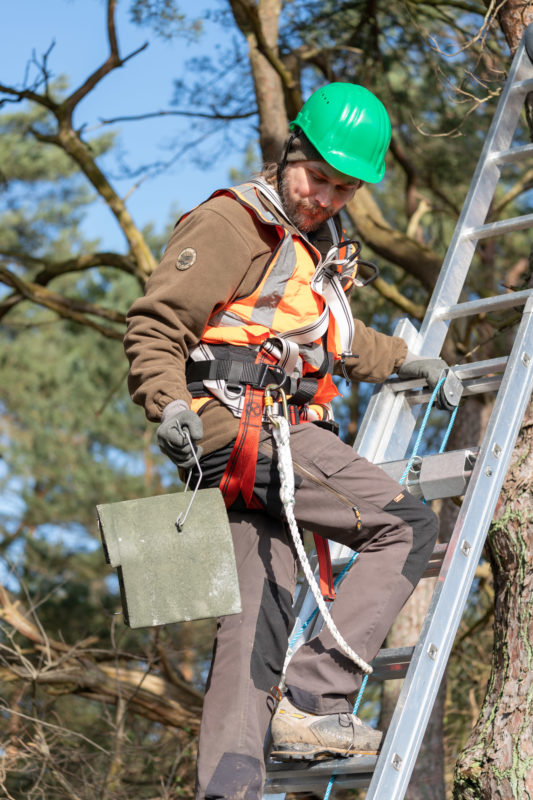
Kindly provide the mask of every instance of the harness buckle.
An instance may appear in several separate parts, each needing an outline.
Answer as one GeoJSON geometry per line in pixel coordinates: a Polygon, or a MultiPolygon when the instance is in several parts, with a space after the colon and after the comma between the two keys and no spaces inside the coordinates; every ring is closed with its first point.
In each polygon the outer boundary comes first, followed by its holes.
{"type": "Polygon", "coordinates": [[[232,384],[224,382],[223,390],[225,395],[230,399],[237,399],[241,397],[245,393],[246,386],[241,384],[232,384]]]}
{"type": "Polygon", "coordinates": [[[277,381],[277,383],[271,382],[267,384],[267,388],[272,389],[280,389],[285,385],[288,376],[285,371],[281,366],[272,364],[265,364],[263,375],[261,376],[260,385],[262,387],[264,383],[265,379],[273,375],[277,381]]]}

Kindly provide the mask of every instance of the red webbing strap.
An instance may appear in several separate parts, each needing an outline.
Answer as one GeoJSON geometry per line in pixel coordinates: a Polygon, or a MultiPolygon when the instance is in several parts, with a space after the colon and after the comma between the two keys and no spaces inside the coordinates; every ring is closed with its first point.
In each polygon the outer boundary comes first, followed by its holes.
{"type": "Polygon", "coordinates": [[[313,534],[318,561],[320,576],[320,590],[325,601],[335,601],[336,593],[334,585],[329,546],[328,540],[318,534],[313,534]]]}
{"type": "MultiPolygon", "coordinates": [[[[247,508],[260,510],[262,506],[253,493],[256,471],[258,447],[263,418],[264,396],[264,389],[258,389],[248,385],[246,389],[243,410],[235,443],[219,486],[223,496],[226,507],[230,508],[237,498],[240,492],[247,508]]],[[[314,533],[315,545],[318,558],[320,577],[320,589],[325,600],[334,600],[336,595],[333,580],[328,540],[314,533]]],[[[254,363],[275,363],[275,359],[261,350],[254,363]]],[[[289,408],[291,424],[295,424],[299,418],[294,406],[289,408]]]]}
{"type": "MultiPolygon", "coordinates": [[[[260,433],[263,419],[264,395],[264,389],[247,385],[245,393],[243,410],[235,443],[219,486],[224,498],[226,507],[230,508],[237,498],[240,491],[247,508],[258,509],[263,508],[253,494],[255,480],[257,457],[260,433]]],[[[269,363],[276,363],[276,359],[263,351],[260,351],[255,361],[256,364],[269,363]]]]}

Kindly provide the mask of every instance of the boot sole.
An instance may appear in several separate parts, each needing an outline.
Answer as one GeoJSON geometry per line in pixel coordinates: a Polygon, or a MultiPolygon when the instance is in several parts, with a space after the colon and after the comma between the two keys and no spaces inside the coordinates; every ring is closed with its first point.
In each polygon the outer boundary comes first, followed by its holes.
{"type": "Polygon", "coordinates": [[[341,757],[345,758],[358,755],[378,755],[378,750],[366,750],[360,749],[347,751],[345,749],[330,747],[326,748],[307,744],[294,744],[290,745],[284,745],[272,750],[270,754],[271,757],[282,761],[301,760],[311,760],[315,761],[324,760],[341,757]]]}

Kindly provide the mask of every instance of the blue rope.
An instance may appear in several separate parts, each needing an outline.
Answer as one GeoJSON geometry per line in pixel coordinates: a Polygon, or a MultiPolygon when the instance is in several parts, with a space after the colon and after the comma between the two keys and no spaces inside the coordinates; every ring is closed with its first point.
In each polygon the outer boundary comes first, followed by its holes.
{"type": "Polygon", "coordinates": [[[445,449],[454,424],[455,420],[459,407],[460,406],[456,406],[452,414],[439,451],[439,454],[443,453],[445,449]]]}
{"type": "Polygon", "coordinates": [[[408,461],[405,469],[399,481],[400,484],[403,484],[407,477],[418,452],[419,447],[429,418],[432,407],[438,392],[445,379],[443,376],[437,384],[434,389],[424,415],[417,438],[415,442],[411,456],[408,461]]]}
{"type": "Polygon", "coordinates": [[[352,713],[354,716],[358,714],[357,713],[369,676],[368,674],[365,674],[363,678],[361,686],[358,695],[356,699],[352,713]]]}
{"type": "MultiPolygon", "coordinates": [[[[308,618],[302,625],[299,630],[295,633],[289,641],[288,647],[291,648],[298,640],[302,634],[317,615],[318,613],[318,608],[315,608],[314,610],[308,618]]],[[[358,556],[357,552],[354,551],[349,561],[334,581],[335,588],[339,584],[351,567],[358,556]]]]}
{"type": "Polygon", "coordinates": [[[332,789],[336,779],[336,776],[332,776],[329,781],[328,785],[325,792],[323,800],[329,800],[329,799],[331,795],[332,789]]]}
{"type": "MultiPolygon", "coordinates": [[[[362,681],[357,697],[355,701],[352,713],[355,717],[356,716],[369,676],[368,674],[365,674],[362,681]]],[[[329,800],[332,792],[333,786],[336,780],[336,776],[332,775],[329,780],[328,785],[325,792],[323,800],[329,800]]]]}

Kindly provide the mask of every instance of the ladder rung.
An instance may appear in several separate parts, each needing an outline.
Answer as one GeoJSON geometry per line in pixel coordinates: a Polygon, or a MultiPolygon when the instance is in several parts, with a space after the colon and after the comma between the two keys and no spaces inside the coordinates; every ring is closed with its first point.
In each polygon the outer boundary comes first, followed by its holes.
{"type": "Polygon", "coordinates": [[[532,143],[500,151],[495,151],[489,155],[489,160],[496,163],[509,163],[525,159],[533,155],[533,145],[532,143]]]}
{"type": "MultiPolygon", "coordinates": [[[[496,391],[501,384],[502,377],[500,374],[469,381],[469,380],[463,381],[463,397],[496,391]]],[[[411,406],[428,403],[431,397],[432,392],[426,389],[422,391],[409,391],[415,389],[419,386],[424,386],[423,381],[413,381],[407,386],[403,384],[391,385],[394,392],[406,391],[405,399],[411,406]]]]}
{"type": "Polygon", "coordinates": [[[475,240],[492,237],[533,227],[533,214],[529,214],[521,216],[498,221],[467,229],[464,231],[463,236],[466,239],[475,240]]]}
{"type": "Polygon", "coordinates": [[[269,760],[267,764],[267,777],[265,787],[266,794],[294,791],[303,791],[315,788],[324,790],[332,775],[336,776],[335,785],[339,787],[354,788],[368,785],[377,760],[377,756],[353,756],[348,758],[335,759],[319,762],[277,762],[269,760]]]}
{"type": "MultiPolygon", "coordinates": [[[[302,792],[324,795],[331,776],[324,776],[304,775],[286,778],[281,774],[266,778],[264,800],[281,800],[287,793],[302,792]]],[[[336,776],[334,785],[336,789],[345,789],[364,788],[369,786],[373,773],[356,773],[340,774],[336,776]]]]}
{"type": "MultiPolygon", "coordinates": [[[[428,563],[427,569],[431,570],[432,574],[435,574],[435,569],[440,569],[443,560],[447,549],[447,544],[439,544],[441,543],[435,545],[434,549],[428,563]]],[[[349,562],[351,555],[345,557],[331,559],[332,571],[334,575],[339,574],[342,570],[349,562]]],[[[310,560],[312,568],[315,569],[317,565],[317,559],[315,554],[310,560]]],[[[425,573],[424,577],[430,577],[425,573]]]]}
{"type": "MultiPolygon", "coordinates": [[[[443,320],[460,318],[477,314],[484,313],[495,310],[501,310],[524,305],[533,294],[533,290],[529,289],[521,291],[508,293],[487,298],[482,298],[467,302],[448,306],[435,311],[435,318],[443,320]]],[[[533,215],[530,215],[533,220],[533,215]]]]}
{"type": "Polygon", "coordinates": [[[510,91],[514,93],[518,93],[522,92],[526,93],[533,90],[533,78],[529,78],[521,81],[517,81],[510,86],[510,91]]]}

